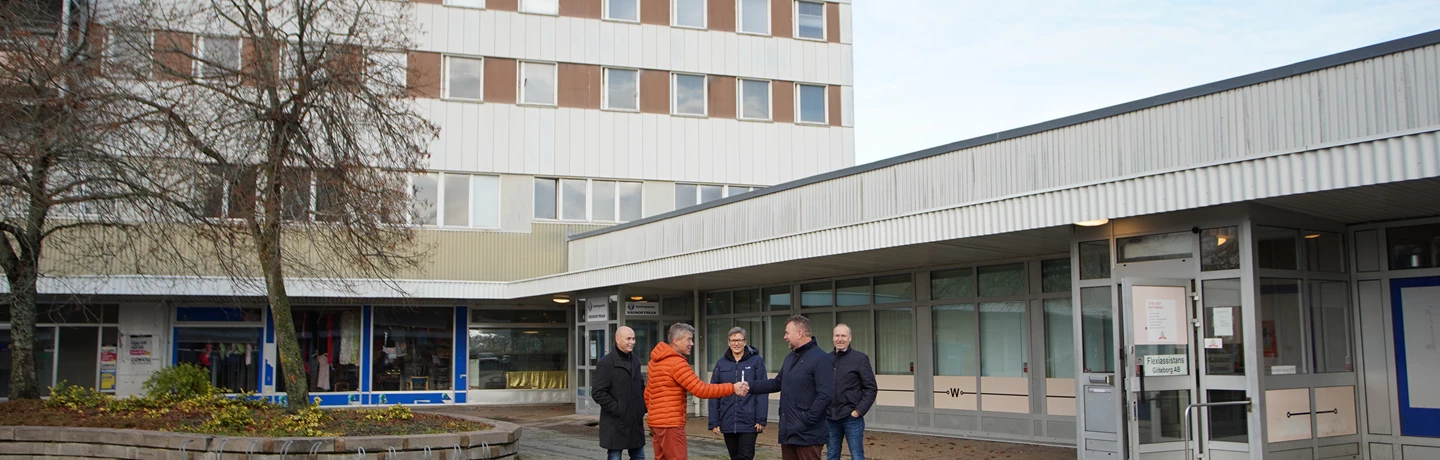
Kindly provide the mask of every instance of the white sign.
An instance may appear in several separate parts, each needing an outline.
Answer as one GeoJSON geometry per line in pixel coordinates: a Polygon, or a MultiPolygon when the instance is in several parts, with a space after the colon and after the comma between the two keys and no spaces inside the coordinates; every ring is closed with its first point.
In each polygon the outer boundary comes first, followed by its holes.
{"type": "Polygon", "coordinates": [[[626,315],[631,316],[659,316],[659,303],[648,302],[646,303],[627,303],[626,311],[626,315]]]}
{"type": "Polygon", "coordinates": [[[587,309],[586,322],[603,322],[609,320],[607,304],[604,302],[596,302],[596,303],[589,305],[587,309]]]}
{"type": "Polygon", "coordinates": [[[1223,348],[1223,340],[1220,338],[1204,338],[1204,348],[1209,349],[1219,349],[1223,348]]]}
{"type": "Polygon", "coordinates": [[[1135,345],[1189,345],[1188,289],[1180,286],[1148,286],[1139,285],[1131,287],[1130,305],[1133,341],[1135,345]]]}
{"type": "Polygon", "coordinates": [[[1218,307],[1212,309],[1212,323],[1215,335],[1221,337],[1230,337],[1234,335],[1232,307],[1218,307]]]}
{"type": "Polygon", "coordinates": [[[1143,357],[1144,376],[1148,377],[1163,376],[1179,376],[1188,375],[1189,369],[1187,354],[1177,354],[1175,355],[1147,355],[1143,357]]]}
{"type": "Polygon", "coordinates": [[[151,365],[153,360],[152,345],[152,337],[149,335],[133,335],[129,337],[129,359],[131,364],[138,365],[151,365]]]}
{"type": "Polygon", "coordinates": [[[1271,375],[1289,375],[1296,374],[1297,366],[1293,365],[1287,365],[1283,366],[1271,366],[1271,375]]]}
{"type": "Polygon", "coordinates": [[[1146,332],[1149,343],[1172,343],[1180,337],[1179,326],[1179,317],[1175,301],[1171,299],[1148,299],[1145,304],[1146,312],[1146,332]]]}

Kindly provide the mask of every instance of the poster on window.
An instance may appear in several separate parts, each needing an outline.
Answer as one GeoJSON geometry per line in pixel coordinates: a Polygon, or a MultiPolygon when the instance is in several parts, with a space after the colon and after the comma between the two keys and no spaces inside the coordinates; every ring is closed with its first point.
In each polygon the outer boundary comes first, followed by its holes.
{"type": "Polygon", "coordinates": [[[100,369],[115,369],[118,361],[117,350],[115,346],[102,346],[100,353],[100,369]]]}
{"type": "Polygon", "coordinates": [[[153,363],[152,340],[152,336],[148,335],[132,335],[128,337],[129,361],[131,365],[149,365],[153,363]]]}
{"type": "Polygon", "coordinates": [[[100,374],[99,391],[115,391],[116,375],[116,369],[101,369],[100,374]]]}
{"type": "Polygon", "coordinates": [[[1132,330],[1136,345],[1188,345],[1186,302],[1186,288],[1171,286],[1133,286],[1132,291],[1132,330]]]}

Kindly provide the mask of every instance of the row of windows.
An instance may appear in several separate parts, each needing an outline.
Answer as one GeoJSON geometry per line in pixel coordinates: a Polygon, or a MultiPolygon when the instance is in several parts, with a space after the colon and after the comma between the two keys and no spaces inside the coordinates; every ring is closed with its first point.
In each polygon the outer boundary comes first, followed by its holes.
{"type": "Polygon", "coordinates": [[[640,219],[642,212],[642,183],[586,179],[536,178],[534,182],[534,218],[539,219],[554,219],[570,221],[625,222],[640,219]]]}
{"type": "MultiPolygon", "coordinates": [[[[793,37],[815,40],[826,40],[826,22],[824,1],[793,1],[793,37]]],[[[761,35],[771,35],[771,0],[737,0],[736,30],[742,33],[761,35]]],[[[708,27],[708,0],[643,0],[648,1],[671,1],[671,26],[704,29],[708,27]]],[[[640,23],[640,10],[641,0],[604,0],[602,17],[607,20],[640,23]]],[[[520,0],[519,11],[523,13],[559,15],[559,0],[520,0]]],[[[474,8],[485,8],[485,0],[445,0],[445,5],[474,8]]]]}
{"type": "MultiPolygon", "coordinates": [[[[484,58],[445,56],[444,96],[450,99],[483,101],[484,58]]],[[[602,72],[602,108],[607,110],[639,112],[640,108],[640,69],[606,68],[602,72]]],[[[521,62],[519,67],[520,75],[520,102],[525,104],[557,106],[558,89],[557,64],[540,62],[521,62]]],[[[676,115],[705,116],[709,114],[708,100],[709,79],[707,75],[671,72],[671,113],[676,115]]],[[[737,78],[737,113],[741,119],[767,121],[772,119],[772,80],[737,78]]],[[[823,124],[828,123],[827,112],[826,85],[795,83],[795,109],[797,122],[823,124]]]]}
{"type": "Polygon", "coordinates": [[[727,197],[750,192],[764,187],[726,185],[694,184],[678,183],[676,189],[675,210],[721,199],[727,197]]]}

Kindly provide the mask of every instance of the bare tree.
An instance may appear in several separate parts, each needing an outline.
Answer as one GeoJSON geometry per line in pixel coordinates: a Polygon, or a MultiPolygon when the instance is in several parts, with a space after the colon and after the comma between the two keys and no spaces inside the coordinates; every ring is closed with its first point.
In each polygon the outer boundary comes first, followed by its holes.
{"type": "Polygon", "coordinates": [[[125,139],[126,149],[154,160],[156,183],[171,191],[166,217],[187,226],[185,237],[208,241],[209,261],[237,282],[261,281],[272,311],[290,409],[309,404],[308,388],[287,292],[287,280],[386,280],[397,270],[417,265],[426,249],[415,244],[413,228],[405,224],[412,213],[410,175],[423,169],[438,129],[420,113],[407,82],[406,57],[414,32],[409,3],[384,0],[138,0],[99,15],[110,31],[106,64],[109,77],[128,94],[129,115],[140,121],[125,139]]]}

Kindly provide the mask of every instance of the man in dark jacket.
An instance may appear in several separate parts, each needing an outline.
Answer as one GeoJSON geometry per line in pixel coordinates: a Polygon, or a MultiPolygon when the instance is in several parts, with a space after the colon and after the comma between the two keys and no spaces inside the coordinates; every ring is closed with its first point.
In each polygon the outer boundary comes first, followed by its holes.
{"type": "Polygon", "coordinates": [[[635,334],[632,328],[621,326],[615,332],[616,349],[599,360],[596,366],[591,389],[592,399],[602,407],[599,430],[599,440],[601,447],[607,449],[609,460],[621,460],[624,452],[628,449],[631,460],[644,460],[645,433],[642,420],[647,410],[643,399],[645,384],[640,368],[640,361],[632,356],[636,341],[635,334]]]}
{"type": "Polygon", "coordinates": [[[830,354],[834,362],[835,396],[829,407],[827,460],[839,460],[841,456],[842,441],[848,441],[852,460],[865,460],[863,434],[865,427],[864,416],[875,402],[878,390],[875,375],[868,356],[849,347],[852,340],[851,329],[845,323],[839,323],[833,331],[834,352],[830,354]]]}
{"type": "Polygon", "coordinates": [[[793,351],[786,356],[780,372],[773,379],[759,380],[751,383],[750,392],[756,394],[781,393],[779,441],[782,446],[782,460],[820,460],[823,447],[827,440],[826,422],[830,402],[833,398],[834,386],[834,363],[830,356],[818,347],[817,341],[812,337],[809,320],[802,316],[796,315],[789,318],[785,328],[784,339],[793,351]]]}
{"type": "MultiPolygon", "coordinates": [[[[714,433],[723,435],[731,460],[753,460],[756,438],[764,429],[767,423],[768,407],[768,397],[756,395],[732,396],[709,400],[709,427],[714,433]]],[[[729,352],[720,357],[712,373],[711,383],[735,383],[765,379],[767,375],[764,361],[758,350],[748,345],[747,334],[744,328],[734,327],[729,331],[728,340],[729,352]]]]}

